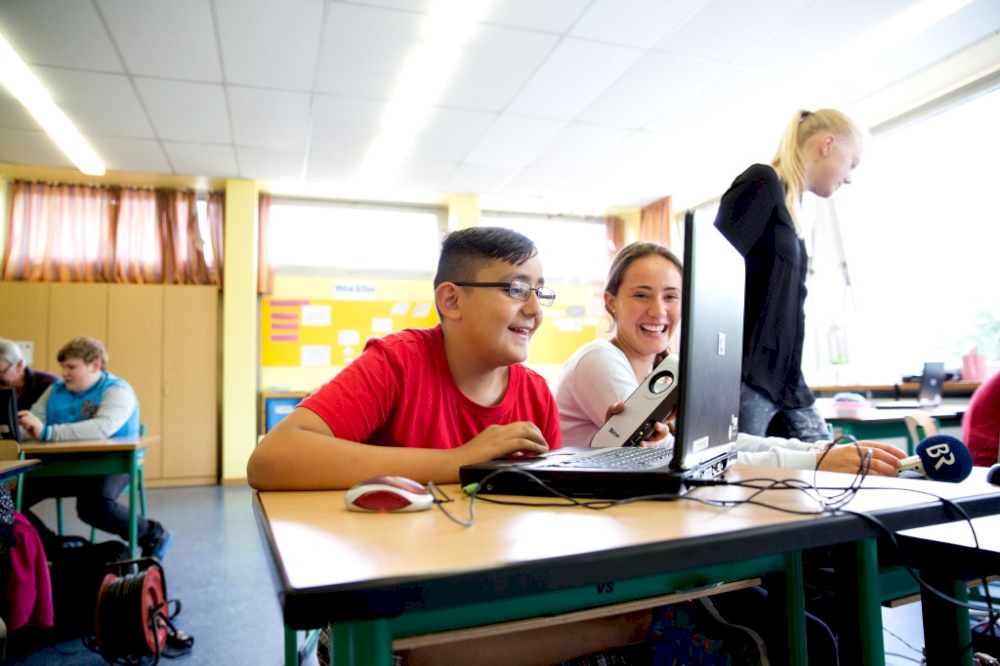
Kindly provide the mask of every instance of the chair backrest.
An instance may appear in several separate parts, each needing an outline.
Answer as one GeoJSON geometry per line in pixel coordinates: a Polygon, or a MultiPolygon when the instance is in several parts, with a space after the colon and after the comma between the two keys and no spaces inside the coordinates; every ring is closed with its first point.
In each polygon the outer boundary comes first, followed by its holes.
{"type": "Polygon", "coordinates": [[[938,425],[935,419],[926,414],[904,415],[904,420],[914,447],[921,441],[927,437],[938,434],[938,425]]]}

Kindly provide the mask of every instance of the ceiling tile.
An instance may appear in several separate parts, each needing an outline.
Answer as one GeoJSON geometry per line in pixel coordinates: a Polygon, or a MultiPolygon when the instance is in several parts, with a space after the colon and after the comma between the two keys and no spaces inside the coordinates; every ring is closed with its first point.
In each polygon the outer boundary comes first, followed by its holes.
{"type": "Polygon", "coordinates": [[[102,159],[108,171],[140,173],[165,174],[172,173],[171,167],[159,142],[147,139],[125,138],[102,136],[95,136],[90,139],[92,147],[102,159]]]}
{"type": "Polygon", "coordinates": [[[261,148],[242,146],[237,146],[236,150],[239,167],[239,173],[242,178],[265,180],[301,180],[305,158],[304,151],[283,151],[261,148]]]}
{"type": "MultiPolygon", "coordinates": [[[[667,132],[677,128],[689,129],[695,131],[703,127],[712,127],[722,115],[731,119],[737,116],[750,113],[756,108],[771,109],[771,88],[780,82],[771,73],[729,67],[718,74],[710,85],[700,89],[685,97],[674,100],[664,112],[645,125],[644,129],[654,132],[667,132]],[[734,113],[734,106],[738,106],[740,112],[734,113]]],[[[792,114],[792,109],[780,113],[783,124],[784,116],[792,114]]]]}
{"type": "Polygon", "coordinates": [[[657,44],[656,48],[679,54],[727,62],[734,60],[775,31],[810,4],[814,0],[757,0],[750,2],[743,0],[712,0],[699,9],[695,15],[657,44]]]}
{"type": "Polygon", "coordinates": [[[520,92],[507,109],[510,113],[537,117],[573,120],[591,103],[624,74],[643,54],[637,49],[601,44],[575,39],[564,39],[520,92]]]}
{"type": "Polygon", "coordinates": [[[76,0],[0,0],[0,30],[23,59],[30,64],[47,65],[110,72],[123,72],[121,63],[91,2],[76,0]]]}
{"type": "Polygon", "coordinates": [[[841,0],[834,12],[824,2],[814,2],[744,55],[737,61],[740,67],[787,73],[802,72],[807,75],[811,62],[822,59],[836,49],[867,32],[918,2],[920,0],[883,0],[877,3],[866,0],[841,0]]]}
{"type": "Polygon", "coordinates": [[[501,25],[560,34],[566,33],[579,18],[591,0],[504,0],[500,2],[492,2],[483,17],[483,21],[501,25]]]}
{"type": "Polygon", "coordinates": [[[235,142],[239,145],[302,152],[305,147],[309,125],[310,93],[266,90],[233,86],[228,86],[228,95],[235,142]]]}
{"type": "Polygon", "coordinates": [[[496,119],[496,114],[478,111],[465,111],[438,107],[433,110],[424,129],[414,137],[411,153],[426,161],[442,161],[455,163],[464,159],[496,119]]]}
{"type": "Polygon", "coordinates": [[[459,164],[452,175],[444,184],[444,190],[457,193],[489,193],[495,190],[516,173],[516,169],[487,167],[471,164],[459,164]]]}
{"type": "Polygon", "coordinates": [[[215,37],[214,23],[208,0],[172,0],[168,2],[135,2],[131,0],[98,0],[102,13],[129,72],[133,74],[158,77],[217,82],[221,82],[221,71],[215,37]]]}
{"type": "Polygon", "coordinates": [[[234,149],[230,146],[210,145],[174,142],[164,142],[164,148],[176,174],[196,176],[227,178],[236,178],[238,175],[234,149]]]}
{"type": "Polygon", "coordinates": [[[668,108],[710,82],[723,67],[720,62],[656,52],[648,53],[579,115],[578,119],[587,122],[633,128],[641,127],[668,108]]]}
{"type": "Polygon", "coordinates": [[[573,175],[564,172],[559,173],[535,170],[524,170],[519,172],[495,191],[495,194],[513,194],[543,197],[546,192],[557,191],[562,186],[572,181],[573,175]]]}
{"type": "Polygon", "coordinates": [[[72,163],[44,131],[9,128],[0,128],[0,162],[37,166],[54,167],[74,167],[72,163]]]}
{"type": "Polygon", "coordinates": [[[309,91],[313,87],[323,12],[323,0],[283,0],[279,2],[264,0],[213,0],[217,11],[225,80],[229,83],[289,90],[309,91]]]}
{"type": "Polygon", "coordinates": [[[494,26],[480,26],[472,42],[465,46],[460,60],[450,80],[439,97],[440,105],[460,108],[498,111],[506,107],[543,63],[558,43],[558,36],[494,26]]]}
{"type": "Polygon", "coordinates": [[[360,151],[324,151],[310,150],[308,160],[306,175],[306,180],[313,182],[345,183],[350,182],[363,162],[364,154],[360,151]]]}
{"type": "Polygon", "coordinates": [[[350,3],[368,5],[384,8],[402,10],[421,13],[427,13],[436,0],[349,0],[350,3]]]}
{"type": "Polygon", "coordinates": [[[384,102],[372,101],[324,95],[317,95],[313,103],[313,113],[310,140],[310,157],[320,152],[349,152],[356,155],[363,153],[369,146],[377,134],[388,105],[384,102]]]}
{"type": "Polygon", "coordinates": [[[120,74],[107,74],[38,67],[35,73],[50,92],[54,101],[64,112],[81,132],[115,136],[151,139],[155,136],[134,89],[127,76],[120,74]]]}
{"type": "Polygon", "coordinates": [[[422,40],[426,16],[419,14],[358,5],[337,3],[329,5],[328,9],[315,89],[320,92],[374,99],[389,99],[405,60],[416,44],[422,40]]]}
{"type": "Polygon", "coordinates": [[[652,47],[691,16],[705,0],[630,0],[626,3],[619,0],[595,0],[568,34],[572,36],[601,42],[646,48],[652,47]]]}
{"type": "Polygon", "coordinates": [[[562,130],[546,147],[540,156],[529,165],[531,170],[543,172],[578,173],[591,167],[596,160],[633,134],[632,130],[576,123],[572,123],[562,130]]]}
{"type": "Polygon", "coordinates": [[[495,122],[476,146],[465,161],[470,165],[499,168],[520,169],[529,163],[541,153],[552,138],[564,127],[565,123],[557,121],[503,115],[495,122]]]}
{"type": "Polygon", "coordinates": [[[431,190],[441,189],[455,171],[457,164],[453,162],[415,158],[408,160],[399,173],[397,181],[399,187],[406,188],[433,189],[431,190]]]}
{"type": "Polygon", "coordinates": [[[149,112],[158,137],[165,140],[213,143],[230,143],[232,139],[229,124],[225,97],[221,86],[212,84],[179,82],[135,77],[135,83],[145,107],[149,112]]]}
{"type": "Polygon", "coordinates": [[[28,110],[8,91],[6,87],[0,85],[0,127],[24,129],[40,130],[40,127],[28,110]]]}

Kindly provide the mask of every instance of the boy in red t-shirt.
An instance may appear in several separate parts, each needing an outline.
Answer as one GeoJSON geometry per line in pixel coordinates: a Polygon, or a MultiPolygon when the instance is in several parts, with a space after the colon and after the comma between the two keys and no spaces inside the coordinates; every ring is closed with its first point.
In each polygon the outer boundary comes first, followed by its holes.
{"type": "MultiPolygon", "coordinates": [[[[494,459],[520,451],[538,454],[560,446],[561,438],[557,405],[543,378],[520,364],[527,359],[529,339],[542,322],[542,305],[551,305],[556,294],[545,288],[542,267],[534,244],[521,234],[502,228],[477,227],[453,232],[444,241],[435,281],[435,302],[442,324],[430,329],[412,329],[370,340],[356,360],[302,403],[263,438],[251,456],[247,469],[250,486],[263,490],[345,489],[366,478],[397,474],[420,482],[455,483],[462,465],[494,459]]],[[[645,641],[651,617],[649,610],[567,625],[556,632],[542,628],[516,634],[410,650],[404,657],[409,665],[477,663],[486,655],[505,665],[556,663],[585,654],[645,641]]]]}
{"type": "Polygon", "coordinates": [[[444,241],[435,280],[435,303],[442,323],[430,329],[411,329],[369,340],[362,354],[299,406],[266,435],[253,452],[247,467],[249,485],[262,490],[345,489],[366,478],[383,475],[400,475],[420,482],[457,483],[461,466],[497,458],[519,451],[541,453],[560,446],[559,418],[555,401],[543,378],[520,364],[527,359],[529,340],[543,321],[542,305],[551,305],[555,295],[545,287],[542,268],[534,243],[522,235],[503,228],[477,227],[450,233],[444,241]]]}

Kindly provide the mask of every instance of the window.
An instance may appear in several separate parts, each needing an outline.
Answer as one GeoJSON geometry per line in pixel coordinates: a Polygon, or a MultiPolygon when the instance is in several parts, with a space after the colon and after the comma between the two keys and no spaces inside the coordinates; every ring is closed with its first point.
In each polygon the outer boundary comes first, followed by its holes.
{"type": "Polygon", "coordinates": [[[354,274],[423,277],[433,276],[436,268],[446,216],[443,210],[294,201],[276,199],[271,206],[269,238],[269,254],[271,263],[278,274],[354,274]]]}
{"type": "Polygon", "coordinates": [[[498,226],[512,229],[530,238],[538,249],[546,280],[551,283],[586,284],[604,284],[609,269],[606,227],[604,221],[580,218],[551,218],[483,212],[481,226],[498,226]]]}
{"type": "Polygon", "coordinates": [[[996,166],[1000,147],[1000,90],[994,90],[922,121],[870,141],[852,184],[843,188],[835,199],[857,311],[848,338],[853,378],[859,382],[878,381],[919,373],[925,361],[944,361],[948,369],[961,368],[961,357],[975,344],[993,365],[1000,359],[1000,313],[996,261],[1000,246],[1000,218],[995,195],[1000,169],[996,166]]]}

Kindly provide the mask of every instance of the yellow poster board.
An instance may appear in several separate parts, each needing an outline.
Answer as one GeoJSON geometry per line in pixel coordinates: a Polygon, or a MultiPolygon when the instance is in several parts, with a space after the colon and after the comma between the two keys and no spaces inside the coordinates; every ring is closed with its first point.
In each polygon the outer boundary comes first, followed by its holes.
{"type": "Polygon", "coordinates": [[[261,366],[342,366],[358,356],[369,338],[408,328],[424,328],[433,326],[439,321],[432,301],[339,300],[264,298],[261,303],[261,366]]]}

